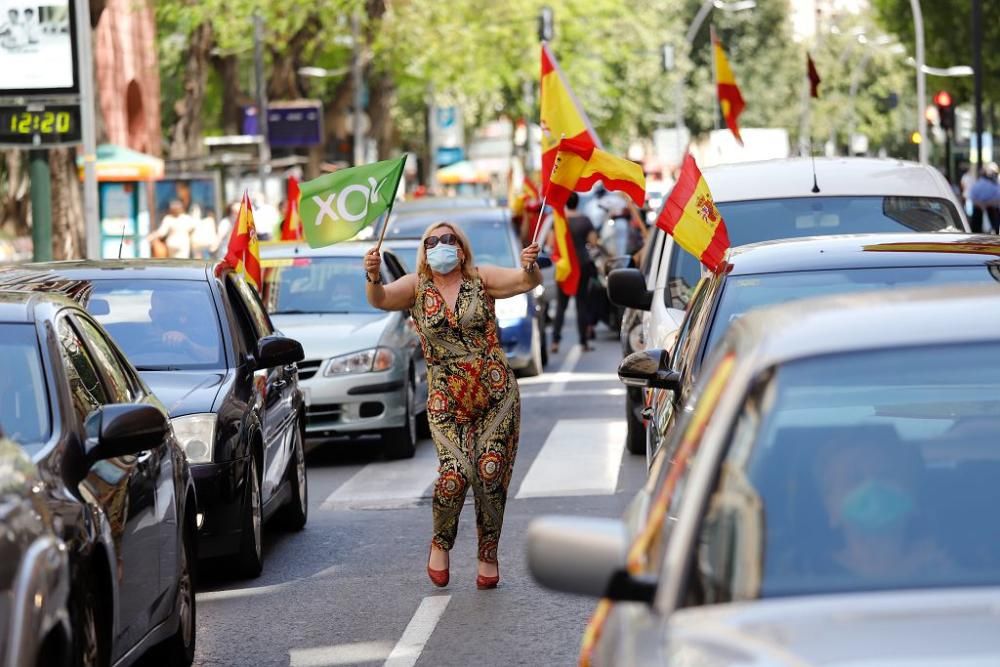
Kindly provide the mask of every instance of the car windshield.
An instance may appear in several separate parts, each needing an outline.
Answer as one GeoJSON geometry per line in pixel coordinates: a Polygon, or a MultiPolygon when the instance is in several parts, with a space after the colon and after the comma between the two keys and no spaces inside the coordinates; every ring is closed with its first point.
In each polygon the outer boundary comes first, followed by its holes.
{"type": "Polygon", "coordinates": [[[217,368],[225,366],[221,329],[210,287],[205,281],[183,280],[130,280],[95,280],[93,291],[87,303],[87,309],[104,327],[138,370],[179,370],[217,368]]]}
{"type": "Polygon", "coordinates": [[[991,361],[1000,357],[1000,342],[850,352],[780,365],[760,396],[749,401],[738,423],[705,524],[698,561],[703,581],[720,600],[874,590],[1000,584],[1000,519],[991,511],[1000,504],[1000,441],[1000,377],[991,361]]]}
{"type": "MultiPolygon", "coordinates": [[[[461,224],[457,223],[444,223],[457,225],[469,238],[473,251],[476,264],[492,265],[510,268],[517,268],[511,239],[512,229],[511,224],[497,218],[494,222],[486,220],[461,224]]],[[[401,225],[390,227],[387,236],[397,238],[420,238],[428,225],[422,222],[418,225],[401,225]]],[[[415,262],[412,269],[415,270],[415,262]]]]}
{"type": "Polygon", "coordinates": [[[316,258],[304,257],[277,259],[267,259],[262,262],[264,277],[263,301],[269,312],[273,315],[311,313],[329,314],[346,313],[376,313],[380,312],[368,303],[365,292],[363,260],[358,256],[316,258]]]}
{"type": "Polygon", "coordinates": [[[47,391],[35,328],[30,324],[2,323],[0,327],[0,365],[4,372],[0,374],[0,433],[22,445],[30,455],[47,441],[51,431],[51,421],[47,391]]]}
{"type": "Polygon", "coordinates": [[[731,322],[751,309],[817,296],[867,291],[902,286],[922,286],[961,283],[1000,282],[1000,270],[991,266],[957,266],[953,267],[903,267],[806,271],[731,276],[727,279],[716,313],[709,330],[706,354],[721,339],[731,322]]]}
{"type": "MultiPolygon", "coordinates": [[[[830,197],[778,199],[717,203],[723,216],[732,247],[776,239],[826,235],[922,231],[962,231],[962,221],[953,204],[943,199],[926,197],[897,197],[868,196],[864,197],[830,197]]],[[[680,295],[681,307],[701,274],[701,265],[697,258],[675,245],[668,280],[672,293],[680,295]]]]}

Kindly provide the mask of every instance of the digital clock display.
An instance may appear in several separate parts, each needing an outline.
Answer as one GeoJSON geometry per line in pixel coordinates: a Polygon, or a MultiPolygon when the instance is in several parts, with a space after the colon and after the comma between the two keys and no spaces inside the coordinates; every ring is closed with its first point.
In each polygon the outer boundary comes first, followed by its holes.
{"type": "Polygon", "coordinates": [[[0,107],[0,144],[29,145],[42,145],[63,144],[79,142],[81,138],[79,107],[74,105],[54,105],[41,108],[22,106],[0,107]]]}

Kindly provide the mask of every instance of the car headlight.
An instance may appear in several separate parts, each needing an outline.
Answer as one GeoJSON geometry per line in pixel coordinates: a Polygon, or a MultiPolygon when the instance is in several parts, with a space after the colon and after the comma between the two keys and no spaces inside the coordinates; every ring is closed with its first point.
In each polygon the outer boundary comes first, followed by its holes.
{"type": "Polygon", "coordinates": [[[500,299],[495,302],[495,311],[497,319],[503,321],[511,320],[521,318],[526,316],[528,307],[528,299],[526,295],[522,293],[508,298],[500,299]]]}
{"type": "Polygon", "coordinates": [[[213,460],[214,438],[217,418],[215,414],[194,414],[174,418],[170,420],[175,436],[184,452],[189,463],[207,463],[213,460]]]}
{"type": "Polygon", "coordinates": [[[395,354],[390,348],[378,347],[332,358],[329,362],[323,375],[330,376],[388,370],[393,366],[395,359],[395,354]]]}

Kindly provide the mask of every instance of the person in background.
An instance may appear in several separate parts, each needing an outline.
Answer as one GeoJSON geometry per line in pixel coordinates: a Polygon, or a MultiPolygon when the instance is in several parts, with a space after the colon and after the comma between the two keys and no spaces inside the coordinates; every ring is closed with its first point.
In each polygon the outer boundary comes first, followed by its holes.
{"type": "Polygon", "coordinates": [[[147,236],[147,240],[157,240],[164,241],[166,246],[166,256],[172,258],[191,258],[191,237],[195,223],[192,217],[185,212],[182,202],[178,199],[173,199],[169,205],[168,212],[164,217],[159,227],[147,236]]]}
{"type": "Polygon", "coordinates": [[[968,214],[971,214],[970,206],[970,190],[976,179],[975,171],[968,161],[964,161],[959,162],[957,170],[960,175],[959,180],[961,199],[963,206],[968,214]]]}
{"type": "Polygon", "coordinates": [[[192,257],[199,259],[208,259],[212,257],[217,246],[217,232],[215,218],[211,211],[202,214],[200,206],[196,204],[192,207],[192,216],[194,223],[191,237],[192,257]]]}
{"type": "Polygon", "coordinates": [[[1000,168],[996,163],[991,162],[984,167],[979,177],[970,189],[970,196],[973,206],[972,216],[970,221],[973,232],[987,232],[1000,233],[1000,185],[997,181],[1000,168]],[[984,226],[984,211],[988,219],[989,227],[984,226]]]}
{"type": "MultiPolygon", "coordinates": [[[[569,196],[565,207],[567,223],[580,270],[580,275],[577,290],[573,296],[577,313],[577,326],[580,344],[585,352],[595,349],[589,344],[593,328],[588,297],[588,287],[592,278],[596,276],[596,269],[587,245],[596,246],[599,241],[596,229],[588,217],[578,212],[579,198],[575,192],[569,196]]],[[[560,286],[557,292],[557,306],[553,329],[551,351],[558,354],[566,309],[570,298],[560,286]]]]}
{"type": "Polygon", "coordinates": [[[227,249],[230,235],[237,222],[241,205],[239,201],[233,201],[227,208],[228,214],[221,219],[217,226],[217,234],[214,249],[214,253],[216,257],[224,255],[227,249]]]}

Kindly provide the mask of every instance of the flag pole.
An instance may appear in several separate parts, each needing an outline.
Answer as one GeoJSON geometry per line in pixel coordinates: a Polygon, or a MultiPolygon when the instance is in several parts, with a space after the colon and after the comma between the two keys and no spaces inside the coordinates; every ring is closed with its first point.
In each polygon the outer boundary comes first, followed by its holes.
{"type": "Polygon", "coordinates": [[[384,224],[382,226],[376,248],[377,253],[380,249],[386,232],[388,227],[392,209],[396,199],[396,193],[398,190],[399,182],[402,176],[406,158],[408,154],[404,152],[404,155],[400,158],[403,163],[398,172],[396,181],[393,187],[393,195],[387,210],[384,224]]]}
{"type": "Polygon", "coordinates": [[[714,24],[710,24],[710,41],[712,53],[711,57],[713,81],[716,93],[716,105],[714,105],[714,130],[720,130],[720,106],[721,102],[719,98],[719,94],[718,75],[716,59],[716,50],[718,39],[715,31],[714,24]]]}
{"type": "MultiPolygon", "coordinates": [[[[548,188],[546,188],[541,202],[538,219],[535,226],[531,243],[532,244],[536,243],[541,227],[541,222],[544,215],[544,210],[547,202],[548,188]]],[[[550,172],[549,183],[550,185],[552,176],[555,172],[558,161],[558,146],[557,149],[557,159],[553,161],[553,166],[550,172]]],[[[561,133],[560,146],[565,137],[565,133],[561,133]]]]}

